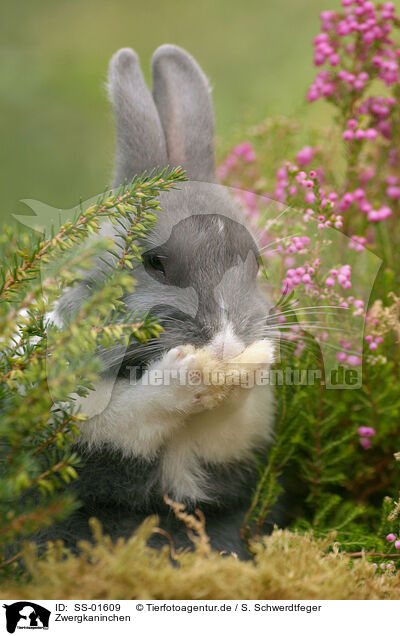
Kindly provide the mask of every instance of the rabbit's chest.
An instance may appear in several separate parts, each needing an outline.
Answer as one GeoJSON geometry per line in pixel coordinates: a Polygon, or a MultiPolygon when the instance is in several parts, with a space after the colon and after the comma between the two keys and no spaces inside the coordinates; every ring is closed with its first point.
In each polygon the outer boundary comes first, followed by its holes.
{"type": "MultiPolygon", "coordinates": [[[[210,411],[206,411],[189,417],[185,422],[184,426],[175,431],[164,447],[161,463],[161,483],[163,490],[171,493],[177,500],[206,501],[213,496],[213,488],[210,484],[207,473],[207,466],[233,467],[238,463],[251,460],[253,451],[265,447],[271,438],[274,412],[273,395],[270,387],[262,386],[247,390],[240,390],[240,394],[233,399],[210,411]]],[[[218,490],[218,483],[214,486],[218,490]]]]}

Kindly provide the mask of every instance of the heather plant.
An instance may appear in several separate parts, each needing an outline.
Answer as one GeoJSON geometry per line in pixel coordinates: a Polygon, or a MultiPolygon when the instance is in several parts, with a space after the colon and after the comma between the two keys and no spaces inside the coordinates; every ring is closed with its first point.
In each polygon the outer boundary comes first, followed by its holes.
{"type": "Polygon", "coordinates": [[[232,188],[264,244],[264,264],[277,291],[276,321],[280,323],[281,366],[305,371],[323,364],[323,349],[333,348],[336,361],[344,369],[358,369],[363,381],[357,389],[327,389],[325,385],[281,386],[277,392],[280,408],[276,441],[267,467],[260,467],[261,479],[242,532],[246,536],[257,534],[272,503],[276,501],[282,488],[280,476],[285,473],[291,488],[298,489],[298,496],[293,499],[293,528],[311,528],[322,536],[335,529],[342,549],[355,554],[366,551],[380,568],[395,566],[385,555],[399,556],[399,468],[398,464],[399,414],[398,380],[399,300],[396,285],[400,274],[396,252],[399,239],[400,187],[400,137],[399,18],[392,3],[376,4],[372,2],[343,0],[341,11],[326,11],[321,14],[321,33],[314,38],[314,65],[320,69],[306,96],[309,103],[324,100],[330,104],[334,122],[328,129],[310,131],[310,144],[296,149],[296,138],[300,137],[298,124],[281,117],[248,130],[246,140],[236,145],[220,165],[220,178],[232,188]],[[365,296],[365,268],[369,261],[369,274],[380,269],[370,298],[365,296]],[[362,320],[361,329],[332,329],[341,325],[347,314],[362,320]],[[276,147],[284,147],[288,153],[286,160],[278,156],[276,147]],[[279,213],[271,212],[271,201],[282,203],[279,213]],[[379,263],[365,260],[366,252],[379,258],[379,263]],[[326,316],[336,309],[333,324],[326,316]],[[332,250],[334,234],[337,248],[332,250]]]}
{"type": "Polygon", "coordinates": [[[85,418],[76,405],[76,396],[87,395],[101,369],[100,359],[93,353],[118,342],[127,344],[131,338],[143,343],[159,334],[160,328],[150,315],[138,316],[125,310],[122,297],[133,285],[132,270],[141,257],[136,241],[154,224],[158,193],[169,189],[183,179],[183,173],[177,169],[139,178],[113,192],[108,190],[93,205],[80,207],[73,219],[64,219],[58,229],[48,228],[38,239],[26,234],[17,236],[13,228],[5,228],[2,238],[3,254],[0,289],[1,304],[0,409],[0,440],[2,452],[2,469],[0,481],[0,545],[2,574],[15,563],[21,540],[57,520],[65,518],[77,505],[65,485],[77,477],[79,458],[71,449],[71,444],[79,433],[77,423],[85,418]],[[100,286],[93,280],[93,293],[64,328],[54,328],[50,311],[63,288],[76,283],[89,273],[95,258],[101,258],[108,266],[100,286]],[[100,238],[98,232],[106,219],[115,225],[114,239],[100,238]],[[86,240],[93,235],[96,240],[86,240]]]}

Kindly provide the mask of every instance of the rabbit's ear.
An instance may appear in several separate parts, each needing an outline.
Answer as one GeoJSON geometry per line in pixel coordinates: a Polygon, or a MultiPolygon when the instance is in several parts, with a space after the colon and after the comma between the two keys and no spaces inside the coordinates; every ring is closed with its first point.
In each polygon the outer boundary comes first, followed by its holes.
{"type": "Polygon", "coordinates": [[[157,167],[163,168],[168,164],[165,139],[158,112],[144,79],[140,67],[138,57],[132,49],[125,48],[118,51],[112,58],[110,62],[108,82],[109,96],[114,108],[116,128],[116,153],[114,183],[115,186],[132,179],[134,175],[139,175],[144,171],[150,171],[157,167]]]}
{"type": "Polygon", "coordinates": [[[163,45],[157,49],[153,56],[152,64],[153,82],[153,97],[158,110],[166,139],[169,164],[173,166],[181,165],[186,171],[189,178],[194,180],[215,182],[214,131],[214,115],[210,89],[207,79],[196,61],[185,50],[173,45],[163,45]]]}

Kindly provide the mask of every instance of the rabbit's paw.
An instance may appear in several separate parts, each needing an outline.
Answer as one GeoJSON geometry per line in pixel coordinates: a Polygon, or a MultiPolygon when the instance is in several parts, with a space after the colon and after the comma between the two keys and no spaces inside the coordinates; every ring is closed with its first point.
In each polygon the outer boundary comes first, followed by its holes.
{"type": "Polygon", "coordinates": [[[183,382],[189,371],[196,371],[196,361],[195,348],[191,345],[181,345],[170,350],[164,355],[159,364],[159,368],[163,372],[165,380],[168,382],[172,380],[183,382]]]}
{"type": "Polygon", "coordinates": [[[168,382],[176,388],[176,409],[188,413],[195,413],[214,408],[227,397],[230,387],[221,382],[221,375],[222,371],[220,363],[216,360],[204,349],[196,349],[190,345],[183,345],[170,350],[164,357],[161,365],[166,377],[170,377],[168,382]],[[215,371],[219,372],[217,378],[213,378],[215,371]]]}

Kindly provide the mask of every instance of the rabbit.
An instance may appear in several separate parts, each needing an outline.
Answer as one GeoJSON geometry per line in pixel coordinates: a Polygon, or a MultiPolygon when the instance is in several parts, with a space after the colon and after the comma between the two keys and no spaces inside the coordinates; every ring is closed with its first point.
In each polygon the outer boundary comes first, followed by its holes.
{"type": "MultiPolygon", "coordinates": [[[[79,452],[84,462],[76,487],[82,506],[65,524],[56,526],[56,535],[72,545],[78,538],[91,538],[87,520],[95,515],[111,537],[128,536],[149,514],[156,514],[177,549],[192,546],[185,529],[164,501],[164,493],[173,500],[185,504],[189,512],[199,507],[205,514],[207,532],[213,549],[249,558],[240,538],[240,529],[258,479],[257,457],[265,461],[273,435],[274,399],[272,388],[264,383],[250,388],[234,387],[222,395],[211,386],[178,382],[180,374],[204,368],[204,357],[218,366],[230,362],[252,347],[259,352],[258,364],[267,370],[274,360],[274,345],[264,337],[271,302],[258,283],[259,250],[256,239],[227,188],[217,182],[214,152],[214,114],[209,83],[196,61],[182,47],[166,44],[156,49],[152,61],[152,95],[146,86],[136,53],[127,47],[118,51],[110,61],[108,88],[115,115],[116,131],[115,187],[146,171],[172,166],[182,166],[189,180],[173,190],[160,195],[161,210],[155,225],[143,241],[143,263],[133,271],[137,286],[124,299],[128,307],[142,313],[150,311],[164,329],[159,338],[142,345],[135,342],[102,353],[106,369],[94,390],[79,403],[88,419],[80,424],[79,452]],[[167,370],[173,379],[168,383],[153,385],[144,379],[167,370]]],[[[90,289],[83,284],[63,295],[56,311],[60,321],[69,319],[90,289]]],[[[164,535],[153,535],[150,544],[158,547],[166,543],[164,535]]],[[[279,509],[272,521],[279,522],[279,509]]],[[[104,232],[112,232],[111,225],[104,232]]]]}

